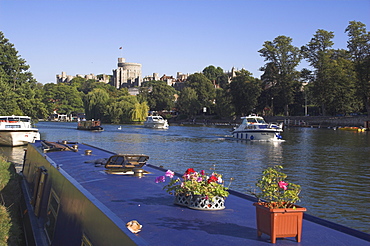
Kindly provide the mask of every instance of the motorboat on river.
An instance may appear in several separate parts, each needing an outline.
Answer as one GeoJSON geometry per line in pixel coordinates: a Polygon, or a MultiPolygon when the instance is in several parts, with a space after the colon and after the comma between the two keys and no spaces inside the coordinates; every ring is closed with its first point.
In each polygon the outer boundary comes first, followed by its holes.
{"type": "Polygon", "coordinates": [[[11,115],[13,116],[0,116],[0,145],[11,146],[20,146],[28,144],[29,142],[33,143],[36,140],[40,140],[40,134],[37,128],[32,127],[31,118],[27,116],[17,116],[11,115]]]}
{"type": "Polygon", "coordinates": [[[150,128],[161,129],[168,129],[169,126],[168,121],[161,116],[157,115],[159,116],[148,116],[145,121],[144,123],[144,127],[150,128]]]}
{"type": "Polygon", "coordinates": [[[78,124],[77,129],[80,130],[100,131],[103,131],[103,127],[101,127],[101,123],[100,120],[81,120],[83,121],[78,121],[78,124]]]}
{"type": "Polygon", "coordinates": [[[254,114],[247,116],[240,118],[244,121],[235,129],[232,132],[233,137],[237,139],[251,140],[264,141],[283,141],[280,133],[283,132],[283,123],[279,124],[271,123],[266,122],[263,117],[254,114]]]}

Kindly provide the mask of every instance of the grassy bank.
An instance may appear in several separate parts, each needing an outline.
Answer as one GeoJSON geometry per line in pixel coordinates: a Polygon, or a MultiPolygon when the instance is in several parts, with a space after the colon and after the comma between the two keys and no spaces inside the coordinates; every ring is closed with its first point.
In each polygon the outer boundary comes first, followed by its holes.
{"type": "Polygon", "coordinates": [[[16,173],[14,165],[6,160],[3,156],[0,156],[0,246],[6,245],[15,246],[21,246],[25,245],[22,227],[22,223],[20,211],[20,203],[22,192],[21,193],[20,183],[21,177],[16,173]]]}

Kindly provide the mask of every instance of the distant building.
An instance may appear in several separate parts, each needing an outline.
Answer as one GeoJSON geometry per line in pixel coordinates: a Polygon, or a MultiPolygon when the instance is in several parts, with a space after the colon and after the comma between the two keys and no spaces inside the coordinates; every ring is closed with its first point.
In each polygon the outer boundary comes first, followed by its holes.
{"type": "Polygon", "coordinates": [[[154,81],[159,81],[160,79],[159,74],[157,73],[153,73],[153,75],[151,76],[147,76],[143,78],[143,82],[154,81]]]}
{"type": "Polygon", "coordinates": [[[117,89],[121,88],[140,87],[142,82],[142,73],[141,71],[142,65],[138,63],[127,63],[124,58],[118,58],[118,68],[113,70],[113,86],[117,88],[117,89]]]}
{"type": "Polygon", "coordinates": [[[168,76],[164,74],[160,79],[162,81],[166,82],[167,85],[172,86],[173,83],[177,81],[176,80],[173,76],[168,76]]]}
{"type": "Polygon", "coordinates": [[[233,67],[232,66],[231,72],[227,72],[228,78],[228,83],[231,83],[232,79],[232,78],[236,77],[236,73],[240,70],[238,70],[233,67]]]}
{"type": "Polygon", "coordinates": [[[59,83],[69,83],[73,79],[77,77],[83,78],[86,79],[91,79],[96,81],[99,82],[109,83],[110,81],[110,76],[105,74],[97,75],[97,76],[93,74],[92,73],[87,75],[77,74],[76,76],[68,75],[67,76],[66,72],[62,72],[61,74],[56,75],[56,82],[59,83]]]}

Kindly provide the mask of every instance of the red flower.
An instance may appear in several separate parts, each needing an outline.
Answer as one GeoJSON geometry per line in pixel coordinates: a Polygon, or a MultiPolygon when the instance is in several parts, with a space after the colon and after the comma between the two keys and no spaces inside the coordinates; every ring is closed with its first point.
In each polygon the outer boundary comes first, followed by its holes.
{"type": "Polygon", "coordinates": [[[188,168],[185,173],[186,174],[190,174],[195,173],[195,170],[192,168],[188,168]]]}
{"type": "Polygon", "coordinates": [[[209,183],[213,182],[217,182],[218,178],[217,177],[212,175],[208,180],[207,182],[209,183]]]}

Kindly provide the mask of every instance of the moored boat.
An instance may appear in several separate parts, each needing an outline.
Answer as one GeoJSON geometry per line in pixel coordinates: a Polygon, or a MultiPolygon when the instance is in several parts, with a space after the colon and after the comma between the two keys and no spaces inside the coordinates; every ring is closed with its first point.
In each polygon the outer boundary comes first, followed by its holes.
{"type": "Polygon", "coordinates": [[[27,116],[17,116],[11,115],[13,116],[0,116],[0,145],[11,146],[20,146],[28,144],[29,142],[33,142],[40,139],[40,134],[37,128],[32,127],[31,118],[27,116]]]}
{"type": "Polygon", "coordinates": [[[100,131],[103,131],[103,127],[101,127],[101,123],[100,120],[81,120],[83,121],[78,121],[78,124],[77,129],[80,130],[100,131]]]}
{"type": "Polygon", "coordinates": [[[144,127],[150,128],[161,129],[167,129],[169,126],[168,121],[161,116],[157,115],[158,116],[148,116],[145,121],[144,123],[144,127]]]}
{"type": "MultiPolygon", "coordinates": [[[[59,142],[38,141],[28,145],[22,171],[22,190],[24,197],[21,208],[27,241],[31,245],[180,245],[251,245],[256,246],[269,245],[267,236],[259,237],[255,228],[256,219],[253,204],[257,199],[232,190],[225,203],[226,209],[212,212],[189,209],[174,204],[174,197],[163,190],[163,187],[155,183],[155,178],[166,173],[166,169],[145,163],[149,157],[141,154],[121,155],[86,144],[65,141],[59,142]],[[135,223],[140,224],[139,229],[132,228],[135,223]]],[[[327,221],[305,214],[302,239],[299,245],[367,245],[370,240],[370,235],[327,221]]],[[[292,244],[291,239],[278,239],[276,244],[292,244]]]]}
{"type": "Polygon", "coordinates": [[[237,139],[251,140],[260,141],[284,141],[282,139],[281,132],[283,132],[283,123],[279,124],[269,123],[266,122],[263,117],[253,114],[245,117],[241,117],[242,123],[235,129],[232,132],[233,137],[237,139]]]}

